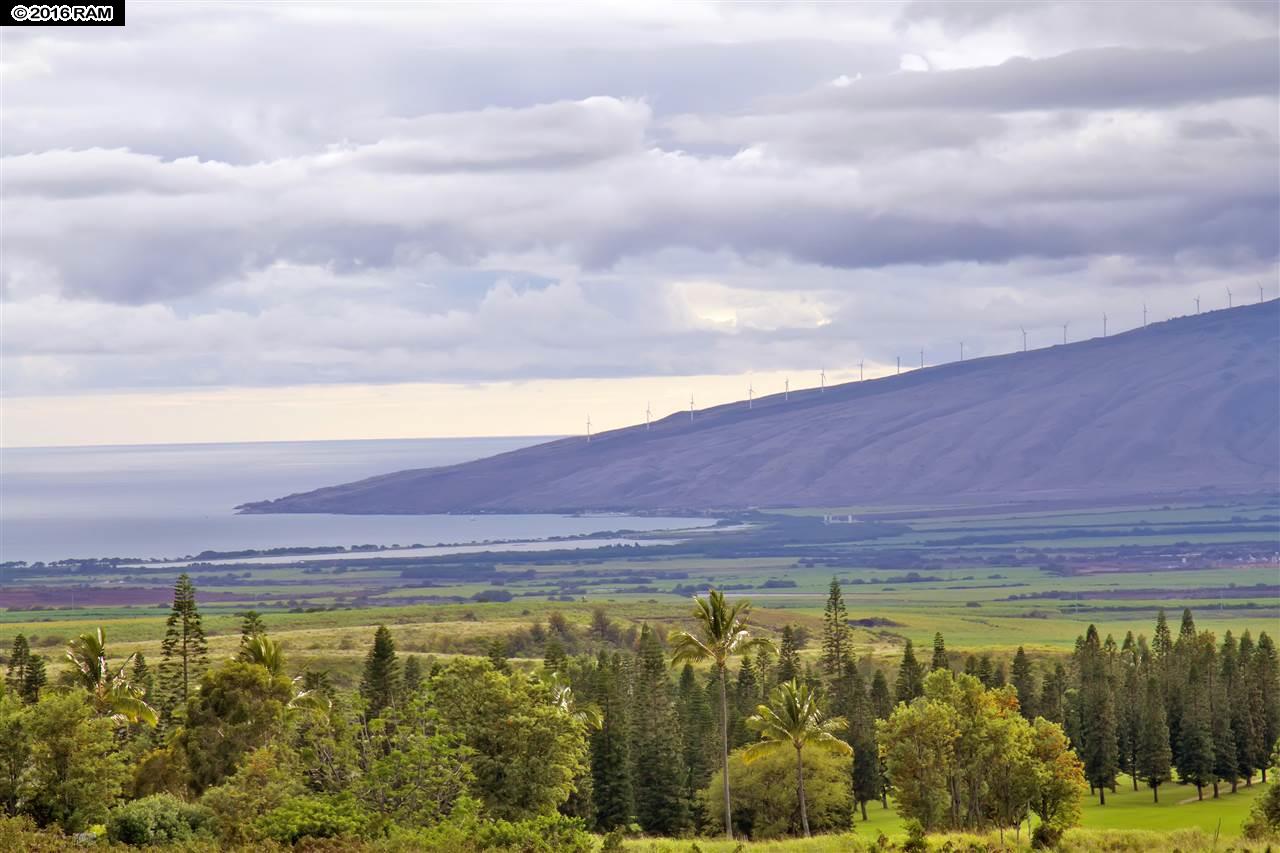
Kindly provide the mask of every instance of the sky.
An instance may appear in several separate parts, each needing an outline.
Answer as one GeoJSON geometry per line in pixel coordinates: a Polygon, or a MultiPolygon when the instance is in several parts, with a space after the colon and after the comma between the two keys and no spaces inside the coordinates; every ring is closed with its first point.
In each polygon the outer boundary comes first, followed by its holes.
{"type": "Polygon", "coordinates": [[[0,32],[0,441],[6,446],[572,433],[616,427],[684,409],[795,388],[875,376],[920,364],[1012,352],[1026,327],[1031,347],[1091,336],[1141,325],[1144,303],[1151,321],[1225,306],[1280,295],[1280,2],[893,2],[848,4],[675,2],[544,4],[130,3],[125,28],[7,28],[0,32]]]}

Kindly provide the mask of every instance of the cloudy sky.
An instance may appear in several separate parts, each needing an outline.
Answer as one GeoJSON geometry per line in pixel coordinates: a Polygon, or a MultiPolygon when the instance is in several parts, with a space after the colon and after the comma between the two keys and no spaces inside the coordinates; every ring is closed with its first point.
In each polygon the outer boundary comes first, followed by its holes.
{"type": "Polygon", "coordinates": [[[893,371],[894,362],[946,361],[1013,350],[1027,327],[1033,346],[1088,336],[1140,325],[1144,301],[1153,320],[1225,305],[1228,286],[1242,301],[1278,295],[1280,6],[1275,0],[1159,3],[908,2],[852,5],[663,3],[545,5],[133,3],[126,28],[3,30],[2,426],[5,445],[562,433],[616,426],[686,407],[691,393],[700,405],[817,383],[822,367],[833,381],[893,371]]]}

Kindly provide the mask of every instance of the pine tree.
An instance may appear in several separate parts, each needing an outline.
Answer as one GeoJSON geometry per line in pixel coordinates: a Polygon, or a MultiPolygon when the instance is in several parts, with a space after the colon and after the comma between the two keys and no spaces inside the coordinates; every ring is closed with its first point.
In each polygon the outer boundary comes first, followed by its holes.
{"type": "Polygon", "coordinates": [[[1154,802],[1158,802],[1158,787],[1171,778],[1172,753],[1169,743],[1169,736],[1162,695],[1157,678],[1150,678],[1147,683],[1141,707],[1141,727],[1136,765],[1136,773],[1152,789],[1154,802]]]}
{"type": "Polygon", "coordinates": [[[241,634],[240,645],[243,649],[254,637],[267,634],[265,625],[259,613],[252,609],[241,614],[241,634]]]}
{"type": "Polygon", "coordinates": [[[1094,624],[1089,626],[1085,636],[1076,653],[1076,664],[1081,686],[1078,698],[1079,753],[1084,765],[1085,777],[1098,792],[1100,805],[1105,805],[1105,789],[1113,786],[1119,767],[1117,741],[1117,716],[1112,686],[1107,676],[1107,659],[1094,624]]]}
{"type": "Polygon", "coordinates": [[[847,662],[844,680],[847,694],[846,707],[837,711],[848,720],[847,739],[854,752],[852,787],[855,803],[860,810],[864,821],[868,819],[866,808],[867,802],[881,797],[882,777],[875,734],[875,718],[864,680],[853,663],[847,662]]]}
{"type": "Polygon", "coordinates": [[[5,679],[5,685],[8,691],[17,695],[21,696],[27,676],[31,656],[29,644],[24,634],[18,633],[14,639],[9,658],[5,679]]]}
{"type": "Polygon", "coordinates": [[[633,691],[632,759],[634,764],[636,821],[647,834],[675,836],[690,828],[689,803],[681,788],[681,743],[678,718],[673,702],[664,654],[656,636],[648,625],[643,625],[639,638],[633,691]]]}
{"type": "Polygon", "coordinates": [[[1211,715],[1207,681],[1197,664],[1192,663],[1183,695],[1184,701],[1179,749],[1174,757],[1179,776],[1183,782],[1195,785],[1199,799],[1203,799],[1203,787],[1213,779],[1214,749],[1211,715]]]}
{"type": "Polygon", "coordinates": [[[777,667],[774,678],[775,683],[780,683],[792,680],[800,676],[802,672],[802,667],[794,630],[791,625],[785,625],[782,631],[777,667]]]}
{"type": "Polygon", "coordinates": [[[1063,724],[1066,720],[1067,674],[1065,668],[1061,663],[1057,663],[1051,673],[1046,674],[1042,682],[1042,688],[1036,711],[1048,721],[1063,724]]]}
{"type": "Polygon", "coordinates": [[[591,736],[590,759],[597,830],[606,831],[630,824],[633,813],[633,792],[630,765],[628,705],[624,692],[621,656],[616,653],[610,658],[602,651],[598,654],[595,676],[595,700],[602,713],[602,724],[591,736]]]}
{"type": "Polygon", "coordinates": [[[877,720],[886,720],[891,715],[894,707],[894,701],[889,689],[886,677],[883,670],[877,669],[874,673],[869,694],[873,713],[877,720]]]}
{"type": "Polygon", "coordinates": [[[208,649],[196,601],[195,588],[187,574],[182,573],[175,584],[171,612],[166,621],[166,631],[162,646],[162,658],[160,668],[162,703],[163,710],[170,715],[177,706],[185,707],[190,697],[192,685],[208,667],[208,649]]]}
{"type": "Polygon", "coordinates": [[[1255,649],[1250,632],[1246,629],[1243,633],[1238,644],[1236,660],[1237,686],[1233,696],[1233,713],[1240,717],[1236,737],[1239,771],[1247,786],[1252,786],[1252,774],[1266,765],[1266,750],[1262,739],[1264,720],[1262,697],[1253,675],[1253,660],[1255,649]]]}
{"type": "Polygon", "coordinates": [[[421,686],[423,679],[421,664],[417,656],[411,654],[406,657],[402,674],[402,688],[407,696],[411,696],[417,693],[421,686]]]}
{"type": "Polygon", "coordinates": [[[1015,654],[1012,665],[1012,684],[1017,692],[1021,712],[1024,718],[1032,721],[1037,715],[1037,693],[1034,675],[1031,662],[1022,646],[1019,646],[1015,654]]]}
{"type": "Polygon", "coordinates": [[[1008,675],[1004,661],[996,662],[991,678],[991,682],[990,686],[994,689],[998,689],[1006,686],[1008,682],[1008,675]]]}
{"type": "Polygon", "coordinates": [[[915,656],[912,642],[909,638],[906,642],[895,685],[895,701],[908,703],[923,694],[923,672],[915,656]]]}
{"type": "Polygon", "coordinates": [[[150,668],[142,652],[135,652],[134,661],[131,671],[130,681],[132,685],[142,691],[142,698],[151,699],[154,689],[154,679],[150,668]]]}
{"type": "Polygon", "coordinates": [[[487,657],[495,671],[505,674],[510,674],[511,670],[508,660],[507,643],[503,637],[495,637],[489,643],[487,649],[487,657]]]}
{"type": "Polygon", "coordinates": [[[992,662],[990,655],[984,655],[979,659],[977,676],[980,682],[986,687],[991,687],[994,674],[992,662]]]}
{"type": "Polygon", "coordinates": [[[949,659],[947,653],[943,636],[940,632],[936,632],[933,641],[933,651],[930,669],[933,671],[950,669],[949,659]]]}
{"type": "Polygon", "coordinates": [[[691,664],[686,664],[681,672],[677,690],[679,726],[682,743],[682,781],[683,793],[691,813],[697,818],[700,804],[699,793],[708,784],[715,761],[714,749],[715,721],[705,689],[698,682],[696,674],[691,664]]]}
{"type": "Polygon", "coordinates": [[[754,668],[749,658],[744,657],[740,666],[733,695],[734,699],[731,710],[730,727],[731,744],[734,748],[750,743],[756,736],[745,727],[745,720],[754,714],[762,699],[754,668]]]}
{"type": "MultiPolygon", "coordinates": [[[[1253,683],[1251,689],[1256,692],[1260,709],[1259,729],[1264,753],[1280,740],[1280,666],[1275,645],[1266,632],[1261,632],[1250,660],[1250,672],[1253,683]]],[[[1262,779],[1265,783],[1269,757],[1260,757],[1256,765],[1262,770],[1262,779]]]]}
{"type": "Polygon", "coordinates": [[[824,612],[822,651],[822,668],[828,677],[836,677],[843,673],[848,653],[849,641],[847,619],[847,611],[842,595],[842,591],[837,578],[833,576],[829,588],[829,593],[824,612]]]}
{"type": "Polygon", "coordinates": [[[373,645],[366,657],[363,670],[360,692],[366,703],[366,714],[371,718],[379,716],[384,710],[393,705],[401,689],[400,670],[394,641],[388,628],[384,625],[379,625],[375,632],[373,645]]]}
{"type": "Polygon", "coordinates": [[[544,653],[544,667],[549,672],[564,672],[567,665],[567,655],[564,645],[558,637],[553,635],[546,643],[544,653]]]}
{"type": "Polygon", "coordinates": [[[1212,680],[1211,691],[1211,726],[1214,753],[1213,772],[1213,796],[1218,799],[1220,782],[1228,782],[1234,791],[1238,780],[1238,757],[1231,722],[1231,711],[1228,705],[1229,699],[1225,680],[1220,676],[1212,680]]]}
{"type": "Polygon", "coordinates": [[[1232,633],[1229,629],[1225,634],[1220,653],[1220,678],[1225,697],[1227,714],[1234,748],[1232,779],[1232,793],[1236,792],[1239,780],[1251,778],[1253,770],[1248,761],[1251,744],[1254,738],[1247,680],[1241,668],[1238,648],[1232,633]]]}
{"type": "Polygon", "coordinates": [[[34,653],[29,658],[22,686],[19,692],[23,701],[28,704],[34,704],[39,702],[41,691],[47,684],[46,664],[43,657],[34,653]]]}
{"type": "Polygon", "coordinates": [[[1118,710],[1118,728],[1117,732],[1120,768],[1131,777],[1134,791],[1138,789],[1137,755],[1140,748],[1142,721],[1142,694],[1137,645],[1131,631],[1126,636],[1120,652],[1121,673],[1116,697],[1118,710]]]}

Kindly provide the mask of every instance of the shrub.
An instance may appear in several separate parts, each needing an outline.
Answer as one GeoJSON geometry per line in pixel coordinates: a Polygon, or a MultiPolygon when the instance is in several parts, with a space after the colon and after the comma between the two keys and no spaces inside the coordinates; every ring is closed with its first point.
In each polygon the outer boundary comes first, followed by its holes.
{"type": "Polygon", "coordinates": [[[459,799],[446,820],[430,828],[416,831],[395,830],[387,843],[379,845],[379,849],[420,853],[568,853],[593,853],[596,849],[595,839],[587,832],[581,819],[568,817],[555,813],[517,821],[482,819],[479,801],[469,797],[459,799]]]}
{"type": "Polygon", "coordinates": [[[350,796],[296,796],[288,799],[283,803],[260,817],[256,823],[257,829],[263,836],[284,843],[295,843],[304,838],[332,838],[360,836],[366,832],[371,822],[371,816],[350,796]]]}
{"type": "MultiPolygon", "coordinates": [[[[735,833],[758,839],[801,834],[795,782],[796,760],[793,750],[780,750],[763,755],[750,764],[745,764],[740,750],[730,755],[729,767],[733,798],[733,820],[735,833]]],[[[803,759],[809,822],[814,833],[849,830],[853,806],[850,782],[851,760],[848,756],[836,756],[814,750],[806,750],[803,759]]],[[[712,826],[723,827],[722,773],[716,770],[700,797],[712,826]]]]}
{"type": "Polygon", "coordinates": [[[170,794],[163,793],[128,802],[111,810],[107,823],[107,835],[112,840],[136,846],[184,841],[208,832],[212,819],[211,811],[201,806],[185,802],[170,794]]]}

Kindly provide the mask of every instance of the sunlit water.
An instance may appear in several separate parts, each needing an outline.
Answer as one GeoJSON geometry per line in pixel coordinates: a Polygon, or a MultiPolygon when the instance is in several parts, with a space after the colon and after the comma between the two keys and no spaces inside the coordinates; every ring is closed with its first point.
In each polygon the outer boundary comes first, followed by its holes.
{"type": "Polygon", "coordinates": [[[451,464],[515,449],[546,439],[513,437],[505,438],[298,442],[0,449],[0,561],[106,557],[150,559],[187,557],[205,550],[223,551],[297,546],[424,545],[543,539],[621,529],[658,530],[707,525],[713,520],[614,516],[492,515],[375,516],[367,515],[236,515],[234,506],[402,469],[451,464]]]}

